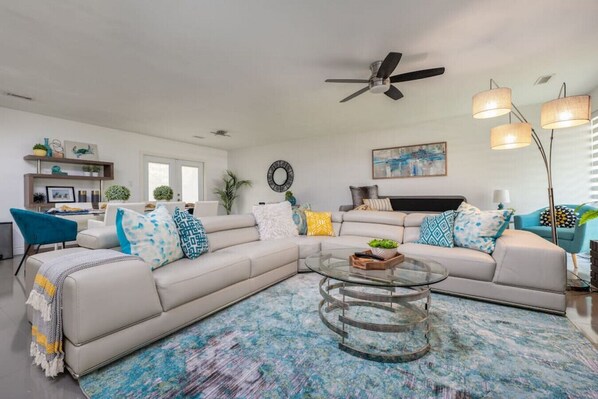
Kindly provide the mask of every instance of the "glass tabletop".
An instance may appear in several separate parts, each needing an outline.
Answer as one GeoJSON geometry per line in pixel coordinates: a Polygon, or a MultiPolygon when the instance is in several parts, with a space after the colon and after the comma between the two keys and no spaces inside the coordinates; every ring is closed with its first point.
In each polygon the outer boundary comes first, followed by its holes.
{"type": "Polygon", "coordinates": [[[394,287],[413,287],[433,284],[448,278],[448,270],[439,263],[430,259],[410,257],[405,257],[404,261],[388,269],[382,270],[364,270],[350,266],[350,256],[356,252],[356,248],[351,249],[342,249],[326,251],[307,257],[305,261],[307,267],[317,273],[333,279],[350,283],[373,286],[394,287]]]}

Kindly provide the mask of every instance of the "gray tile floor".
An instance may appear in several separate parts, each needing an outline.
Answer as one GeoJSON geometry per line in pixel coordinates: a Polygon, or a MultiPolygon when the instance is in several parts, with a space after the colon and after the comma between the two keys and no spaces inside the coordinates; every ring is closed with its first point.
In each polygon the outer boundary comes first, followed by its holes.
{"type": "MultiPolygon", "coordinates": [[[[23,274],[22,269],[18,277],[12,277],[18,264],[18,259],[0,261],[0,399],[41,398],[52,399],[75,398],[85,398],[75,380],[67,373],[53,379],[46,378],[38,367],[33,366],[29,357],[30,327],[25,315],[25,292],[23,274]]],[[[568,306],[568,317],[596,346],[598,342],[598,293],[569,293],[567,298],[568,306]],[[594,302],[597,306],[592,307],[594,302]]],[[[589,272],[589,260],[580,258],[580,268],[579,273],[582,278],[588,278],[589,272]]]]}

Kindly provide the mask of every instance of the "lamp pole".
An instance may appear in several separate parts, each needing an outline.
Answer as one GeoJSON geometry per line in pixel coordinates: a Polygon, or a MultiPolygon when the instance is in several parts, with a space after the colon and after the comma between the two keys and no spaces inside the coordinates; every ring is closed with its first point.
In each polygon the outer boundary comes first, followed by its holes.
{"type": "MultiPolygon", "coordinates": [[[[531,131],[531,135],[539,151],[540,151],[547,175],[548,187],[548,195],[550,219],[551,223],[552,241],[555,245],[558,245],[557,229],[556,222],[556,215],[552,179],[552,153],[554,133],[554,129],[551,130],[549,148],[547,153],[541,140],[532,125],[531,131]]],[[[511,113],[522,123],[529,123],[525,117],[521,112],[516,105],[511,102],[512,109],[511,113]]],[[[566,97],[566,86],[563,82],[559,95],[559,99],[564,89],[564,94],[566,97]]],[[[492,79],[490,79],[490,88],[491,90],[494,83],[497,89],[501,87],[492,79]]]]}

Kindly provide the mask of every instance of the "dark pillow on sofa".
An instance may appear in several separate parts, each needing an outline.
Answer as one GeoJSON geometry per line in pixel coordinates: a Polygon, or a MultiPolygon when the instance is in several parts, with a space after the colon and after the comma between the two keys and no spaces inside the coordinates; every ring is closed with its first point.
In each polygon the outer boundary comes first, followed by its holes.
{"type": "MultiPolygon", "coordinates": [[[[560,205],[555,206],[556,218],[557,227],[562,228],[574,228],[577,223],[577,217],[573,209],[560,205]]],[[[540,225],[545,226],[551,226],[550,213],[549,209],[547,207],[540,215],[540,225]]]]}
{"type": "Polygon", "coordinates": [[[362,186],[360,187],[350,186],[351,193],[353,205],[355,207],[363,205],[363,199],[378,199],[378,188],[377,184],[372,186],[362,186]]]}

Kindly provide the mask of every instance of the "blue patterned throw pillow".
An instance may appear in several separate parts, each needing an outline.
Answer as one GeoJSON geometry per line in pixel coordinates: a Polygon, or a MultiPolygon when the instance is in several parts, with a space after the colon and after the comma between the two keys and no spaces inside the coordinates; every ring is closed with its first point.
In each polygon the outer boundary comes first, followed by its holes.
{"type": "Polygon", "coordinates": [[[200,220],[194,217],[186,211],[182,211],[176,207],[173,217],[179,233],[182,250],[187,257],[191,259],[195,259],[209,250],[209,245],[207,235],[203,226],[200,220]]]}
{"type": "Polygon", "coordinates": [[[177,227],[167,209],[159,206],[156,210],[145,215],[131,210],[120,208],[117,213],[116,222],[117,234],[121,247],[123,253],[135,255],[140,257],[154,269],[179,259],[183,257],[177,227]]]}
{"type": "Polygon", "coordinates": [[[500,237],[508,225],[512,214],[512,210],[502,210],[482,211],[474,206],[463,202],[458,208],[455,220],[454,235],[454,242],[455,246],[473,249],[491,254],[494,251],[496,239],[500,237]]]}
{"type": "Polygon", "coordinates": [[[424,218],[420,228],[420,238],[416,243],[450,248],[454,247],[453,234],[455,215],[455,211],[450,210],[437,215],[431,215],[424,218]]]}

